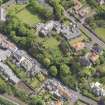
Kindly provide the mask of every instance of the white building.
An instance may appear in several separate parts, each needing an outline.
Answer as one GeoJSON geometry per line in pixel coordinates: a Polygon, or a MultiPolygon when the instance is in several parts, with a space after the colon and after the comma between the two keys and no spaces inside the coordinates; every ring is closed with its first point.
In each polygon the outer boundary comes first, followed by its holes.
{"type": "Polygon", "coordinates": [[[94,83],[91,83],[90,86],[94,94],[96,94],[98,96],[105,96],[105,90],[102,85],[103,84],[101,84],[98,82],[94,83]]]}
{"type": "Polygon", "coordinates": [[[0,8],[0,20],[2,21],[6,21],[6,16],[5,9],[1,7],[0,8]]]}
{"type": "Polygon", "coordinates": [[[20,80],[12,71],[8,66],[1,62],[0,63],[0,73],[1,73],[11,82],[15,84],[17,84],[20,80]]]}
{"type": "Polygon", "coordinates": [[[105,0],[97,0],[100,5],[101,5],[105,4],[105,0]]]}

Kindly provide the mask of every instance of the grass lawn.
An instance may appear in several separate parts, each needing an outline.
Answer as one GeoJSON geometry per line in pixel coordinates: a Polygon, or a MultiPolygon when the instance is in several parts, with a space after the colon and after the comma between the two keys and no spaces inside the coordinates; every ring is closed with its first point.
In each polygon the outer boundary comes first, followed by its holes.
{"type": "Polygon", "coordinates": [[[54,37],[51,37],[45,40],[47,41],[44,42],[44,46],[51,48],[53,48],[58,47],[58,46],[60,42],[55,39],[54,37]]]}
{"type": "Polygon", "coordinates": [[[40,86],[41,84],[41,82],[36,78],[35,78],[31,81],[31,85],[34,89],[40,86]]]}
{"type": "Polygon", "coordinates": [[[0,86],[4,85],[5,83],[5,82],[0,76],[0,86]]]}
{"type": "Polygon", "coordinates": [[[60,42],[61,41],[56,40],[56,38],[52,37],[40,38],[42,37],[37,37],[37,42],[42,42],[45,47],[48,48],[56,48],[54,47],[58,48],[58,46],[60,42]]]}
{"type": "Polygon", "coordinates": [[[105,41],[105,28],[96,28],[95,31],[100,38],[105,41]]]}
{"type": "Polygon", "coordinates": [[[27,8],[27,5],[11,5],[8,9],[9,12],[14,12],[19,19],[28,24],[31,25],[35,24],[40,22],[41,20],[36,13],[36,15],[35,15],[30,12],[27,8]]]}

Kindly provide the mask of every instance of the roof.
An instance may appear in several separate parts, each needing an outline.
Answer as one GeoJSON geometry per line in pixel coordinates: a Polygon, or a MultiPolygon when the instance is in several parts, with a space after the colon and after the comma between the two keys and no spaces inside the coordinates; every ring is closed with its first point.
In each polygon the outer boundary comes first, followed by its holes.
{"type": "Polygon", "coordinates": [[[1,62],[0,63],[0,71],[3,72],[4,75],[10,80],[15,83],[18,83],[20,81],[19,78],[16,77],[16,76],[8,66],[1,62]]]}
{"type": "Polygon", "coordinates": [[[85,43],[83,42],[78,42],[76,43],[75,43],[71,46],[77,51],[81,50],[85,47],[85,43]]]}
{"type": "Polygon", "coordinates": [[[96,53],[96,54],[100,54],[102,51],[101,47],[98,45],[94,45],[92,49],[92,51],[96,53]]]}
{"type": "Polygon", "coordinates": [[[16,0],[17,3],[21,4],[28,3],[30,1],[28,0],[16,0]]]}
{"type": "Polygon", "coordinates": [[[6,21],[6,16],[5,9],[1,7],[0,8],[0,20],[2,21],[6,21]]]}
{"type": "Polygon", "coordinates": [[[78,11],[82,6],[81,2],[78,0],[74,0],[74,4],[75,6],[74,7],[75,11],[78,11]]]}
{"type": "Polygon", "coordinates": [[[80,60],[80,64],[83,66],[91,66],[91,64],[90,60],[84,57],[83,56],[80,60]]]}
{"type": "Polygon", "coordinates": [[[99,60],[99,55],[95,54],[97,53],[92,52],[89,57],[89,58],[94,64],[97,60],[98,58],[99,60]]]}

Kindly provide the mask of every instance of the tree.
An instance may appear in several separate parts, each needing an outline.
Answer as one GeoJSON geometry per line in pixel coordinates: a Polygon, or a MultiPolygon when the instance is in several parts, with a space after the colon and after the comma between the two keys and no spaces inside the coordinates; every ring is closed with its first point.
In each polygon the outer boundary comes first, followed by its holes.
{"type": "Polygon", "coordinates": [[[43,64],[48,67],[51,63],[50,59],[48,58],[44,58],[43,60],[43,64]]]}
{"type": "Polygon", "coordinates": [[[61,64],[60,67],[60,76],[62,77],[63,76],[67,76],[70,72],[70,68],[65,64],[61,64]]]}
{"type": "Polygon", "coordinates": [[[45,105],[45,103],[42,99],[42,97],[36,96],[38,97],[33,97],[29,104],[30,105],[45,105]]]}
{"type": "Polygon", "coordinates": [[[50,69],[50,74],[54,77],[56,77],[58,73],[58,71],[56,67],[57,66],[51,66],[50,69]]]}
{"type": "Polygon", "coordinates": [[[37,13],[35,12],[40,13],[38,14],[42,16],[46,19],[48,19],[52,18],[53,14],[53,10],[50,6],[46,4],[42,4],[40,3],[36,0],[30,0],[30,7],[32,8],[29,10],[35,13],[37,13]]]}
{"type": "Polygon", "coordinates": [[[0,0],[0,7],[3,2],[3,0],[0,0]]]}

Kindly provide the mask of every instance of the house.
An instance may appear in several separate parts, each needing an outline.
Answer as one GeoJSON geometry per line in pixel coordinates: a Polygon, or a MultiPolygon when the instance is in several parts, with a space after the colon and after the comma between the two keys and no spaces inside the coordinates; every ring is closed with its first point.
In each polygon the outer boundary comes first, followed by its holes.
{"type": "Polygon", "coordinates": [[[28,0],[16,0],[16,3],[21,4],[26,4],[30,1],[28,0]]]}
{"type": "Polygon", "coordinates": [[[92,64],[89,59],[85,57],[81,57],[80,60],[80,64],[85,67],[91,67],[92,64]]]}
{"type": "Polygon", "coordinates": [[[99,45],[95,44],[94,44],[91,51],[99,55],[101,55],[103,51],[101,47],[99,45]]]}
{"type": "Polygon", "coordinates": [[[16,84],[21,81],[20,80],[17,76],[16,78],[16,76],[8,66],[1,62],[0,63],[0,71],[7,79],[8,77],[8,80],[14,84],[16,84]]]}
{"type": "Polygon", "coordinates": [[[12,43],[7,40],[7,37],[6,37],[1,34],[0,35],[0,48],[6,50],[7,49],[11,51],[11,52],[15,52],[17,49],[17,47],[12,43]]]}
{"type": "Polygon", "coordinates": [[[103,86],[101,86],[103,85],[98,82],[94,83],[91,83],[90,86],[94,94],[98,96],[105,96],[105,90],[103,86]]]}
{"type": "Polygon", "coordinates": [[[81,33],[77,25],[75,24],[70,25],[72,26],[68,26],[62,25],[61,33],[66,39],[67,40],[68,40],[74,39],[81,36],[81,33]]]}
{"type": "Polygon", "coordinates": [[[33,77],[37,74],[41,72],[41,71],[37,64],[34,64],[30,70],[28,71],[27,72],[27,73],[29,77],[33,77]]]}
{"type": "Polygon", "coordinates": [[[22,58],[19,63],[20,63],[20,64],[26,71],[30,71],[33,66],[33,63],[31,62],[32,61],[24,57],[22,57],[22,58]]]}
{"type": "Polygon", "coordinates": [[[85,48],[85,43],[83,42],[78,42],[76,43],[75,43],[72,45],[71,46],[76,52],[81,50],[85,48]]]}
{"type": "Polygon", "coordinates": [[[54,27],[54,21],[49,21],[49,22],[45,24],[41,23],[40,22],[37,26],[37,30],[39,31],[40,35],[45,36],[49,36],[49,35],[54,27]]]}
{"type": "Polygon", "coordinates": [[[7,58],[11,56],[11,52],[8,50],[4,50],[0,49],[0,61],[2,61],[2,62],[6,60],[7,58]]]}
{"type": "Polygon", "coordinates": [[[98,59],[99,59],[99,55],[95,54],[97,53],[92,52],[92,54],[91,52],[89,58],[92,63],[95,64],[98,59]]]}
{"type": "Polygon", "coordinates": [[[105,0],[97,0],[98,4],[102,5],[105,4],[105,0]]]}
{"type": "Polygon", "coordinates": [[[4,8],[0,7],[0,21],[6,21],[6,12],[4,8]]]}
{"type": "Polygon", "coordinates": [[[72,9],[74,9],[77,14],[78,12],[82,7],[82,3],[78,0],[74,0],[74,8],[72,9]]]}
{"type": "Polygon", "coordinates": [[[52,20],[46,23],[47,24],[41,23],[39,23],[36,27],[36,28],[39,33],[39,35],[44,36],[44,37],[47,36],[51,36],[53,31],[55,31],[59,34],[60,34],[66,38],[68,40],[70,40],[78,37],[82,34],[81,33],[77,25],[75,24],[70,25],[72,26],[69,25],[67,26],[62,23],[61,23],[58,21],[52,21],[52,20]]]}
{"type": "Polygon", "coordinates": [[[84,7],[82,8],[78,11],[78,15],[82,18],[86,17],[89,13],[90,12],[90,8],[88,7],[84,7]]]}

